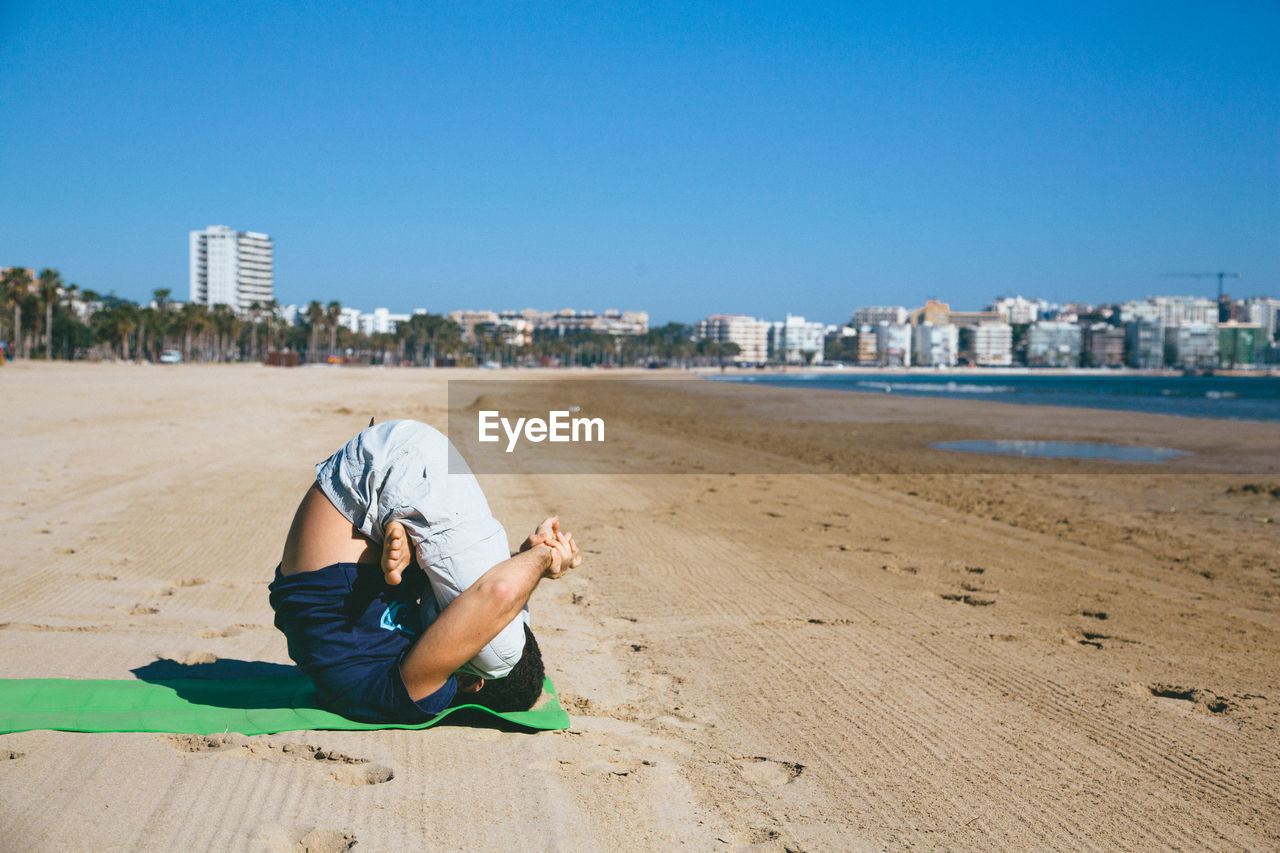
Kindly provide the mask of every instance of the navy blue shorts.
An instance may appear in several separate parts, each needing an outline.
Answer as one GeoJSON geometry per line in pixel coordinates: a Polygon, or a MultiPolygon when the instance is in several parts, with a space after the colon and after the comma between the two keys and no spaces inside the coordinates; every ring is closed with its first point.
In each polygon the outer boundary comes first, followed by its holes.
{"type": "Polygon", "coordinates": [[[418,601],[426,585],[425,575],[414,566],[405,572],[401,585],[387,586],[377,564],[337,563],[315,571],[281,575],[278,567],[269,589],[275,624],[286,636],[290,656],[315,684],[319,701],[326,708],[354,720],[385,723],[411,723],[427,721],[449,706],[457,691],[457,681],[452,677],[434,693],[416,702],[409,697],[400,674],[400,661],[423,628],[418,601]]]}

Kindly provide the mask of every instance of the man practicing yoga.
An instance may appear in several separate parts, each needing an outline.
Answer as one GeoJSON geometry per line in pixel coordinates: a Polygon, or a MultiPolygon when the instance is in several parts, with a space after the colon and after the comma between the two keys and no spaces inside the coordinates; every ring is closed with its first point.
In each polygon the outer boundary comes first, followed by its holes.
{"type": "Polygon", "coordinates": [[[317,469],[317,476],[295,514],[270,592],[276,626],[286,635],[290,656],[314,682],[321,704],[348,718],[373,722],[419,723],[464,700],[500,711],[529,710],[541,694],[544,672],[539,650],[528,624],[527,602],[541,577],[557,578],[582,562],[572,535],[560,529],[558,517],[545,519],[512,555],[502,525],[493,518],[479,485],[444,435],[423,423],[393,420],[362,431],[317,469]]]}

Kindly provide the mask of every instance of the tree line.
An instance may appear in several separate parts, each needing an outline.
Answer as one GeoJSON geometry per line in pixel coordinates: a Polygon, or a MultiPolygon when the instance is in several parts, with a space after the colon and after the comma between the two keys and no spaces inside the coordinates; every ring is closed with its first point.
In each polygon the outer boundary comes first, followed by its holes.
{"type": "Polygon", "coordinates": [[[444,315],[418,312],[386,334],[355,332],[341,323],[342,304],[312,300],[290,323],[275,300],[251,303],[242,313],[227,305],[180,304],[171,299],[171,289],[154,289],[152,302],[145,305],[64,282],[57,270],[45,268],[38,273],[13,266],[0,275],[0,342],[8,359],[111,359],[159,361],[163,353],[176,351],[185,362],[260,362],[273,352],[293,352],[308,364],[329,362],[429,366],[690,366],[722,364],[739,351],[734,344],[692,340],[692,327],[673,322],[639,335],[611,335],[589,330],[538,329],[527,340],[498,324],[479,324],[465,341],[459,324],[444,315]]]}

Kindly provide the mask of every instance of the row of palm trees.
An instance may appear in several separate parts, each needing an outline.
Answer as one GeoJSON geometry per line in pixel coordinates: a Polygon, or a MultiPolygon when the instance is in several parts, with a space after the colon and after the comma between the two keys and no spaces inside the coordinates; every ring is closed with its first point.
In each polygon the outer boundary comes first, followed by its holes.
{"type": "Polygon", "coordinates": [[[31,270],[20,268],[8,268],[0,276],[0,329],[12,310],[12,340],[20,347],[19,352],[26,357],[30,355],[32,341],[49,341],[52,327],[54,307],[63,297],[73,297],[77,290],[76,285],[65,285],[56,270],[45,268],[36,277],[31,270]],[[27,334],[23,333],[24,310],[28,319],[27,334]]]}
{"type": "Polygon", "coordinates": [[[415,365],[546,365],[569,366],[675,365],[715,364],[736,353],[735,345],[691,341],[691,327],[673,322],[642,335],[615,336],[589,331],[538,330],[527,344],[513,338],[510,330],[494,325],[479,325],[466,341],[457,322],[438,314],[420,313],[397,325],[394,333],[355,333],[341,323],[342,304],[312,300],[292,324],[286,321],[276,300],[252,303],[240,314],[227,305],[174,304],[170,289],[156,289],[150,304],[143,306],[111,294],[103,295],[64,282],[57,270],[34,271],[13,267],[0,274],[0,340],[8,358],[158,360],[165,351],[177,351],[185,361],[261,361],[277,350],[297,353],[312,363],[328,361],[415,365]]]}

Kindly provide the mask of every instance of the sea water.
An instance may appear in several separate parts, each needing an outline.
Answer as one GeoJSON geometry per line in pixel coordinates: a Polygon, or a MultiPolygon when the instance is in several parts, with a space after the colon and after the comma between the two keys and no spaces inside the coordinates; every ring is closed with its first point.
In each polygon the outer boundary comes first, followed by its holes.
{"type": "Polygon", "coordinates": [[[1134,446],[1087,442],[1028,440],[961,440],[935,443],[929,446],[936,449],[965,452],[1045,458],[1064,458],[1097,459],[1128,462],[1161,462],[1189,454],[1187,451],[1153,446],[1134,446]]]}
{"type": "Polygon", "coordinates": [[[713,378],[729,381],[867,393],[987,400],[1006,403],[1128,410],[1169,415],[1236,420],[1280,421],[1280,377],[1116,376],[1101,374],[1075,375],[998,374],[990,375],[973,374],[817,373],[799,373],[726,376],[713,378]]]}

